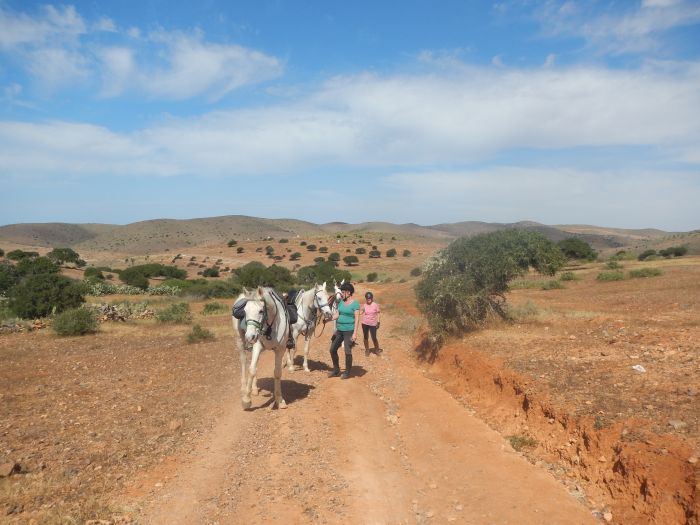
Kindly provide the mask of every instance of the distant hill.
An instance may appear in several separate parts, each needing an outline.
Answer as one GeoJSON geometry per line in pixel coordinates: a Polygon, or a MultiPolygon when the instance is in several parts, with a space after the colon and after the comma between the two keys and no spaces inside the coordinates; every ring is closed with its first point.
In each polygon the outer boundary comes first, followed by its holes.
{"type": "Polygon", "coordinates": [[[170,250],[182,250],[197,246],[223,244],[231,240],[256,240],[271,237],[276,239],[300,237],[309,239],[331,235],[358,233],[382,234],[407,238],[421,238],[447,242],[461,236],[468,236],[510,228],[520,228],[538,231],[555,242],[573,235],[587,241],[598,250],[610,250],[618,248],[658,247],[688,242],[694,252],[698,239],[697,232],[666,232],[655,229],[631,230],[584,225],[561,225],[551,226],[529,221],[513,223],[491,223],[472,221],[422,226],[414,223],[396,224],[385,222],[369,222],[354,224],[339,222],[319,224],[293,219],[268,219],[237,215],[182,220],[166,219],[143,221],[125,225],[48,223],[38,224],[14,224],[0,227],[0,243],[42,247],[71,247],[77,250],[118,252],[132,254],[145,254],[170,250]]]}

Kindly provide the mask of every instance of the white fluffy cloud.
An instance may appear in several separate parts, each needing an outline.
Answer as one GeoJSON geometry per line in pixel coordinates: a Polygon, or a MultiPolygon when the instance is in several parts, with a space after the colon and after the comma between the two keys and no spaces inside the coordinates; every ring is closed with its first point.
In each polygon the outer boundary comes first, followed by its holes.
{"type": "MultiPolygon", "coordinates": [[[[36,173],[46,169],[60,174],[64,162],[91,165],[94,172],[135,172],[154,175],[183,174],[222,176],[257,173],[284,173],[323,165],[400,166],[470,165],[516,149],[552,150],[585,147],[644,146],[681,161],[694,161],[700,154],[700,64],[656,64],[637,71],[614,71],[591,68],[518,70],[464,67],[452,74],[412,76],[362,75],[332,79],[307,97],[286,105],[255,109],[215,112],[196,118],[166,120],[131,134],[117,134],[89,126],[56,123],[24,125],[29,134],[13,138],[14,123],[0,124],[0,133],[9,139],[0,141],[0,165],[18,151],[25,160],[14,169],[36,173]],[[56,156],[55,163],[37,164],[44,144],[55,134],[73,137],[76,148],[51,148],[43,153],[56,156]],[[98,153],[112,151],[112,142],[121,145],[119,159],[98,153]],[[87,148],[78,146],[82,140],[91,145],[87,148]],[[95,153],[85,158],[85,151],[95,153]]],[[[133,66],[128,51],[116,49],[111,51],[115,83],[133,66]]]]}

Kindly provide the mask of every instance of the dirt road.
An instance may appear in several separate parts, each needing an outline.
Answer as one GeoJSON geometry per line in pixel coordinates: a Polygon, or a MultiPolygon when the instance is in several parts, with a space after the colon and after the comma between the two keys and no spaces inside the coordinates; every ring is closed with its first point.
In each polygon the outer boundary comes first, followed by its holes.
{"type": "Polygon", "coordinates": [[[381,334],[385,351],[379,356],[365,356],[358,346],[352,379],[326,378],[326,335],[312,350],[311,372],[283,373],[283,393],[289,407],[285,410],[269,410],[273,355],[263,354],[258,376],[262,394],[253,400],[253,411],[241,410],[237,378],[211,403],[212,429],[202,434],[200,442],[184,457],[170,457],[132,482],[124,497],[139,495],[143,523],[163,524],[184,523],[343,523],[390,524],[398,523],[539,524],[573,524],[597,522],[586,507],[566,491],[548,472],[525,461],[502,437],[471,414],[468,409],[425,376],[410,355],[413,341],[403,334],[406,319],[384,315],[381,334]]]}

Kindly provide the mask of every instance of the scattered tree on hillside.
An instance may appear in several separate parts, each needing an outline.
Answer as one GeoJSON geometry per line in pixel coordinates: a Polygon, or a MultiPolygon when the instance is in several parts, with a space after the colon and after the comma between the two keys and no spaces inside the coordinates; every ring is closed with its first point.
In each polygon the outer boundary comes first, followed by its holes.
{"type": "Polygon", "coordinates": [[[359,264],[359,260],[357,256],[353,255],[348,255],[343,258],[344,263],[348,266],[354,266],[358,264],[359,264]]]}
{"type": "Polygon", "coordinates": [[[557,245],[563,253],[568,259],[574,259],[592,261],[597,258],[597,253],[587,242],[575,237],[571,237],[558,242],[557,245]]]}
{"type": "Polygon", "coordinates": [[[366,249],[363,247],[359,247],[355,249],[355,253],[359,255],[364,254],[366,253],[366,249]]]}
{"type": "Polygon", "coordinates": [[[57,263],[57,264],[62,265],[69,263],[74,263],[78,267],[82,267],[86,265],[85,261],[80,258],[79,254],[70,248],[55,248],[45,256],[57,263]]]}
{"type": "Polygon", "coordinates": [[[369,252],[369,257],[372,258],[380,258],[381,256],[381,252],[375,249],[374,249],[369,252]]]}
{"type": "Polygon", "coordinates": [[[236,240],[232,239],[228,241],[227,245],[228,247],[232,247],[238,244],[236,240]]]}
{"type": "Polygon", "coordinates": [[[387,250],[386,255],[388,257],[395,257],[397,254],[397,250],[394,248],[390,248],[392,249],[387,250]]]}
{"type": "Polygon", "coordinates": [[[299,285],[306,286],[311,286],[315,284],[319,284],[326,282],[327,287],[331,289],[334,281],[339,283],[343,280],[349,281],[353,278],[348,271],[336,268],[335,264],[331,262],[326,261],[317,263],[312,266],[306,266],[298,269],[297,274],[297,281],[299,285]]]}
{"type": "Polygon", "coordinates": [[[289,258],[291,261],[295,261],[300,259],[302,254],[299,252],[295,252],[291,254],[289,258]]]}
{"type": "Polygon", "coordinates": [[[48,273],[44,274],[33,274],[26,277],[18,284],[12,287],[8,292],[8,307],[19,317],[25,319],[33,319],[47,316],[54,313],[59,313],[67,309],[77,307],[84,301],[83,292],[83,287],[79,282],[56,273],[48,273]]]}
{"type": "Polygon", "coordinates": [[[405,257],[410,257],[412,254],[410,250],[406,249],[404,249],[402,253],[402,256],[405,257]]]}
{"type": "Polygon", "coordinates": [[[18,261],[27,258],[34,258],[39,257],[39,253],[32,251],[14,250],[6,253],[6,258],[11,260],[18,261]]]}
{"type": "Polygon", "coordinates": [[[679,257],[683,256],[687,254],[688,250],[687,246],[673,246],[665,249],[659,250],[658,254],[666,258],[673,257],[679,257]]]}
{"type": "Polygon", "coordinates": [[[539,233],[525,230],[509,229],[456,240],[443,250],[424,272],[415,289],[419,307],[427,317],[434,337],[440,341],[447,335],[457,335],[477,327],[492,313],[505,318],[505,293],[509,290],[508,285],[513,278],[524,275],[531,266],[540,273],[552,275],[564,265],[565,259],[560,249],[539,233]]]}
{"type": "Polygon", "coordinates": [[[643,261],[650,257],[654,256],[657,254],[656,250],[652,249],[647,249],[638,255],[638,259],[639,261],[643,261]]]}

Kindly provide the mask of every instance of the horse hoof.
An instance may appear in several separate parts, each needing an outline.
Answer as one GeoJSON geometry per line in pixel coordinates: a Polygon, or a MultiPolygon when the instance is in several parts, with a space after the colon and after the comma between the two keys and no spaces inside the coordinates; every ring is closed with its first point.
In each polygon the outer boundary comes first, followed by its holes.
{"type": "Polygon", "coordinates": [[[247,401],[243,400],[241,403],[244,410],[246,410],[250,409],[252,405],[252,401],[247,401]]]}
{"type": "Polygon", "coordinates": [[[304,367],[304,372],[309,373],[310,371],[310,370],[307,366],[305,369],[304,367]]]}
{"type": "Polygon", "coordinates": [[[257,390],[252,390],[251,393],[252,396],[257,396],[259,395],[259,391],[257,390]]]}
{"type": "Polygon", "coordinates": [[[283,400],[282,399],[278,406],[279,409],[286,409],[287,407],[287,405],[285,401],[283,400]]]}

